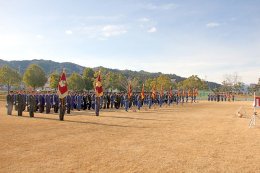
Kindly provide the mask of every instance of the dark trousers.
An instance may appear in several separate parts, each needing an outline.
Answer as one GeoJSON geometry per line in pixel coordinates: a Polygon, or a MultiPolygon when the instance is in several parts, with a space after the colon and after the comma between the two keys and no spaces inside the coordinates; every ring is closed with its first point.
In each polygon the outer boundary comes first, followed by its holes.
{"type": "Polygon", "coordinates": [[[67,107],[67,114],[70,114],[70,110],[71,106],[69,104],[67,107]]]}
{"type": "Polygon", "coordinates": [[[65,106],[61,106],[60,109],[59,116],[59,118],[62,122],[64,120],[65,108],[66,110],[65,106]]]}
{"type": "Polygon", "coordinates": [[[59,110],[58,106],[59,105],[54,105],[54,113],[58,113],[58,108],[59,110]]]}
{"type": "Polygon", "coordinates": [[[7,107],[7,115],[12,115],[13,104],[12,106],[12,104],[8,104],[7,107]]]}
{"type": "Polygon", "coordinates": [[[44,112],[44,105],[39,105],[39,112],[42,113],[44,112]]]}
{"type": "Polygon", "coordinates": [[[34,117],[34,107],[31,108],[30,106],[29,111],[29,115],[30,117],[34,117]]]}
{"type": "Polygon", "coordinates": [[[22,116],[23,108],[22,107],[18,107],[18,116],[22,116]]]}
{"type": "Polygon", "coordinates": [[[46,114],[49,114],[50,113],[51,105],[46,105],[46,114]]]}
{"type": "Polygon", "coordinates": [[[95,106],[95,110],[96,116],[99,116],[100,100],[100,97],[96,97],[95,106]]]}

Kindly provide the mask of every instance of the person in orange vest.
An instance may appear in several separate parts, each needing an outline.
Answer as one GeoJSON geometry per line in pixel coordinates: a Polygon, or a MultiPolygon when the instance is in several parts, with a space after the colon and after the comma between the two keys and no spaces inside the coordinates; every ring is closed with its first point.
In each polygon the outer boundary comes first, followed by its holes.
{"type": "Polygon", "coordinates": [[[188,89],[188,97],[190,97],[192,101],[192,94],[192,93],[190,89],[188,89]]]}
{"type": "Polygon", "coordinates": [[[228,100],[230,103],[231,96],[230,92],[229,94],[228,92],[228,100]]]}
{"type": "Polygon", "coordinates": [[[198,89],[196,88],[194,88],[193,95],[193,99],[195,103],[196,101],[196,99],[198,95],[198,89]]]}
{"type": "Polygon", "coordinates": [[[185,95],[185,90],[183,88],[182,93],[182,103],[184,103],[185,95]]]}
{"type": "Polygon", "coordinates": [[[188,91],[187,90],[185,91],[186,103],[188,102],[188,96],[189,98],[188,93],[188,91]]]}
{"type": "Polygon", "coordinates": [[[176,98],[176,103],[178,106],[178,104],[180,100],[180,90],[178,88],[176,98]]]}

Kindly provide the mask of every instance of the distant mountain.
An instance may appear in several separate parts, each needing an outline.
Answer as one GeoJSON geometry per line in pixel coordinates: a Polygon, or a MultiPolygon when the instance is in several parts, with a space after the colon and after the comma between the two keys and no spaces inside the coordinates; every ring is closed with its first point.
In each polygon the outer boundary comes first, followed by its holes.
{"type": "Polygon", "coordinates": [[[58,72],[62,71],[63,68],[65,68],[67,73],[77,72],[78,73],[82,73],[85,67],[72,63],[68,62],[60,63],[49,60],[36,60],[38,59],[31,60],[13,61],[5,61],[0,59],[0,67],[4,65],[7,65],[15,69],[21,73],[22,74],[24,73],[27,67],[31,64],[36,64],[43,68],[43,69],[47,75],[55,71],[56,69],[58,72]]]}
{"type": "MultiPolygon", "coordinates": [[[[47,75],[55,71],[61,72],[63,68],[65,68],[67,73],[70,74],[73,72],[78,72],[76,73],[82,74],[85,67],[80,65],[69,62],[67,62],[61,63],[50,60],[41,60],[43,59],[38,60],[36,59],[32,60],[12,61],[5,61],[0,59],[0,67],[4,65],[7,65],[23,74],[28,66],[31,64],[36,64],[43,68],[43,69],[47,75]]],[[[110,71],[116,73],[120,73],[127,77],[128,78],[139,77],[139,78],[144,80],[150,78],[155,78],[161,75],[162,73],[160,72],[156,73],[152,73],[141,70],[141,71],[121,70],[115,69],[111,69],[103,67],[96,67],[92,69],[94,70],[98,70],[99,68],[103,68],[107,70],[105,71],[110,71]]],[[[167,74],[170,78],[175,80],[177,82],[187,79],[174,74],[167,74]]],[[[221,85],[213,82],[207,82],[209,87],[212,89],[220,86],[221,85]]]]}

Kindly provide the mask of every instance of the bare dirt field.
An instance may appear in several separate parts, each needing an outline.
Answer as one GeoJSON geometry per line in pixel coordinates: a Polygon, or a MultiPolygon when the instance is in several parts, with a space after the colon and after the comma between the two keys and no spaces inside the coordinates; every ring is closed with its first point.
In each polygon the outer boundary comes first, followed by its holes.
{"type": "Polygon", "coordinates": [[[219,103],[203,102],[178,106],[174,105],[169,108],[146,110],[139,112],[116,110],[101,110],[101,117],[95,117],[93,111],[74,111],[71,115],[65,116],[65,121],[59,121],[57,113],[48,115],[36,113],[35,118],[28,117],[28,112],[24,112],[23,117],[17,117],[17,112],[13,111],[13,116],[6,116],[5,102],[0,102],[0,173],[19,172],[26,173],[34,172],[38,173],[45,172],[67,172],[71,173],[80,172],[120,173],[125,172],[228,172],[260,172],[260,119],[257,119],[256,125],[253,129],[248,128],[249,118],[253,112],[252,107],[252,102],[219,103]],[[241,105],[248,118],[237,118],[235,113],[241,105]]]}

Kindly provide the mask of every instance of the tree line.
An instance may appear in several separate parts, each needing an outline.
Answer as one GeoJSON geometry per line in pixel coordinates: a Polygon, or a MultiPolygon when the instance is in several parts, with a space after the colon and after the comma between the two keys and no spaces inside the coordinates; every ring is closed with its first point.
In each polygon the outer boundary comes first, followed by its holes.
{"type": "MultiPolygon", "coordinates": [[[[82,74],[75,72],[68,74],[67,79],[68,86],[70,90],[78,91],[82,91],[84,90],[88,91],[93,90],[95,84],[95,80],[100,70],[101,73],[102,83],[104,90],[109,92],[115,90],[123,92],[127,91],[128,86],[131,82],[131,84],[133,91],[140,92],[144,83],[145,91],[150,91],[155,88],[158,91],[162,89],[166,91],[171,88],[176,89],[189,89],[194,88],[206,90],[208,89],[207,83],[199,78],[197,75],[193,75],[183,81],[177,82],[170,78],[169,75],[162,74],[157,77],[153,78],[142,79],[139,77],[130,77],[119,72],[113,71],[109,71],[108,69],[100,67],[98,70],[94,70],[91,68],[85,68],[82,74]]],[[[52,72],[47,78],[47,76],[44,71],[41,67],[35,64],[30,64],[26,69],[23,75],[17,71],[6,65],[0,68],[0,84],[3,84],[7,86],[9,91],[11,86],[20,86],[23,82],[28,90],[29,89],[43,88],[46,83],[49,77],[49,87],[52,89],[57,89],[58,84],[60,76],[59,72],[57,71],[52,72]]]]}

